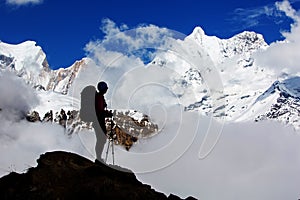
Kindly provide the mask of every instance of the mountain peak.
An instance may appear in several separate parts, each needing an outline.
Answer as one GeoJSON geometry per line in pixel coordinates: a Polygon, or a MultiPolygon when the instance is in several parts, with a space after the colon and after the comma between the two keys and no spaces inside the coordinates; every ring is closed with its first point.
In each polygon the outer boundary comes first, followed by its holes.
{"type": "Polygon", "coordinates": [[[235,39],[247,41],[254,43],[259,43],[263,46],[267,46],[267,44],[264,39],[263,35],[260,34],[252,31],[245,31],[243,32],[238,34],[232,37],[232,39],[235,39]]]}
{"type": "Polygon", "coordinates": [[[251,54],[256,51],[260,49],[264,49],[268,48],[268,44],[265,41],[262,35],[257,33],[248,31],[244,31],[244,32],[238,34],[228,39],[224,40],[222,40],[223,45],[223,49],[222,51],[225,57],[229,57],[229,58],[236,55],[240,55],[251,54]]]}
{"type": "Polygon", "coordinates": [[[19,44],[9,44],[2,42],[0,44],[0,55],[4,56],[12,61],[10,66],[15,70],[21,73],[21,72],[25,70],[26,67],[26,71],[31,71],[31,73],[33,73],[38,70],[39,70],[43,67],[43,63],[46,58],[46,56],[41,47],[36,45],[36,42],[32,41],[26,41],[19,44]]]}
{"type": "Polygon", "coordinates": [[[204,30],[201,27],[197,26],[199,27],[195,27],[193,31],[188,37],[189,38],[191,37],[192,38],[201,46],[206,46],[206,44],[211,42],[213,40],[220,39],[214,36],[208,36],[206,35],[204,30]]]}
{"type": "Polygon", "coordinates": [[[205,35],[205,31],[200,27],[198,26],[196,27],[195,27],[192,33],[192,35],[198,34],[201,35],[205,35]]]}
{"type": "Polygon", "coordinates": [[[14,72],[18,76],[23,78],[27,83],[31,85],[35,88],[44,88],[47,90],[52,90],[63,94],[67,93],[70,86],[77,75],[82,66],[89,62],[89,58],[84,58],[76,62],[71,66],[67,68],[62,68],[55,70],[51,70],[51,69],[46,58],[46,55],[40,46],[37,46],[36,41],[26,41],[19,44],[7,44],[3,42],[0,42],[0,68],[14,72]]]}

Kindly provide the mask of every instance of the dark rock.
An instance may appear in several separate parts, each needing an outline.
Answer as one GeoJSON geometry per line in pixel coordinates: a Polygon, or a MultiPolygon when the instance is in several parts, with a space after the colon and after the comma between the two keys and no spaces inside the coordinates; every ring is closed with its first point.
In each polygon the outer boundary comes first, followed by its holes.
{"type": "Polygon", "coordinates": [[[37,111],[34,111],[30,113],[26,116],[27,121],[32,122],[42,121],[41,120],[39,114],[37,111]]]}
{"type": "Polygon", "coordinates": [[[134,174],[115,170],[99,162],[95,163],[76,154],[64,152],[50,152],[42,155],[38,160],[38,166],[34,168],[30,168],[26,173],[20,174],[13,172],[8,175],[1,178],[0,181],[0,199],[4,200],[6,199],[180,199],[179,197],[172,195],[167,198],[164,194],[154,191],[149,185],[144,185],[137,180],[134,174]]]}
{"type": "Polygon", "coordinates": [[[53,112],[51,109],[49,112],[45,113],[45,114],[42,121],[45,122],[52,122],[53,120],[53,112]]]}
{"type": "Polygon", "coordinates": [[[14,68],[15,67],[14,62],[13,64],[14,58],[12,57],[8,57],[4,55],[0,55],[0,67],[3,68],[10,66],[12,68],[14,68]]]}
{"type": "Polygon", "coordinates": [[[39,85],[34,86],[33,88],[39,91],[44,90],[42,91],[46,91],[45,87],[39,84],[39,85]]]}

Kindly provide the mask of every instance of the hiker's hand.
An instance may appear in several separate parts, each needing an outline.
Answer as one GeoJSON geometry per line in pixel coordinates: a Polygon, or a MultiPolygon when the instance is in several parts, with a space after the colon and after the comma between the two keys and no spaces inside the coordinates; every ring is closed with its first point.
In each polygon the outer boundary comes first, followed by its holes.
{"type": "Polygon", "coordinates": [[[106,117],[111,117],[109,118],[113,117],[113,115],[112,110],[108,110],[106,113],[106,117]]]}

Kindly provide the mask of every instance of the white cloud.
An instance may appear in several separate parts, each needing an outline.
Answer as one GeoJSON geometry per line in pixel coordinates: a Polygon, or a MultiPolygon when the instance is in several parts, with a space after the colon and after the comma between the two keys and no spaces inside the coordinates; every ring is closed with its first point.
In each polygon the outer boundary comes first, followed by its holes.
{"type": "Polygon", "coordinates": [[[267,17],[271,17],[275,22],[276,23],[280,23],[281,20],[283,15],[275,8],[274,4],[269,4],[267,5],[258,7],[250,8],[239,8],[235,9],[235,10],[232,15],[234,15],[229,20],[232,24],[234,27],[237,23],[239,27],[236,29],[240,30],[243,29],[247,29],[260,25],[261,21],[262,18],[267,17]]]}
{"type": "Polygon", "coordinates": [[[281,2],[276,2],[275,4],[278,10],[284,12],[286,16],[287,16],[295,20],[295,21],[299,21],[299,16],[297,14],[296,10],[293,9],[289,1],[287,0],[285,0],[281,2]]]}
{"type": "Polygon", "coordinates": [[[21,114],[26,114],[32,107],[37,105],[38,103],[38,99],[36,95],[34,90],[29,86],[25,84],[24,80],[9,72],[4,72],[0,73],[0,93],[2,94],[0,97],[0,108],[5,111],[6,110],[10,112],[15,112],[21,114]]]}
{"type": "Polygon", "coordinates": [[[6,0],[6,2],[7,4],[20,6],[30,4],[39,4],[43,3],[43,0],[6,0]]]}
{"type": "Polygon", "coordinates": [[[235,31],[247,29],[260,26],[262,27],[267,25],[269,25],[265,23],[267,19],[269,21],[266,23],[274,23],[277,25],[281,25],[285,23],[288,16],[288,18],[290,18],[294,19],[297,15],[291,6],[291,3],[294,3],[300,1],[298,0],[292,0],[290,1],[286,0],[282,0],[284,1],[279,1],[275,3],[270,3],[266,5],[256,7],[244,8],[239,8],[235,9],[231,16],[232,17],[227,20],[232,24],[232,27],[236,27],[235,31]]]}
{"type": "MultiPolygon", "coordinates": [[[[31,123],[24,119],[22,120],[14,120],[14,113],[0,111],[0,158],[1,156],[0,165],[0,177],[12,171],[23,172],[31,167],[36,166],[36,161],[41,154],[51,151],[59,150],[64,151],[70,151],[92,159],[93,158],[85,147],[83,147],[80,137],[85,138],[89,135],[93,135],[93,133],[86,133],[81,136],[77,134],[70,136],[66,134],[63,127],[57,124],[36,122],[37,123],[31,123]]],[[[89,144],[93,144],[93,141],[89,140],[89,144]]]]}
{"type": "Polygon", "coordinates": [[[260,52],[255,55],[257,64],[264,67],[264,66],[269,68],[273,70],[280,76],[287,73],[288,74],[295,75],[300,73],[299,69],[300,69],[299,59],[300,43],[300,30],[299,21],[300,23],[299,12],[293,9],[289,1],[285,0],[285,1],[276,3],[277,9],[285,13],[287,17],[290,17],[295,22],[291,26],[290,31],[282,32],[282,34],[285,38],[285,40],[272,43],[268,49],[264,52],[260,52]]]}
{"type": "Polygon", "coordinates": [[[237,21],[242,20],[243,22],[243,28],[250,28],[255,26],[259,24],[259,17],[265,14],[265,11],[269,12],[267,13],[271,12],[271,9],[267,7],[263,8],[255,9],[247,9],[239,8],[234,11],[235,18],[234,16],[233,19],[229,19],[236,23],[237,21]]]}
{"type": "Polygon", "coordinates": [[[154,25],[140,26],[134,29],[130,29],[125,25],[118,27],[114,22],[109,19],[103,19],[101,29],[105,35],[105,36],[102,40],[92,41],[87,44],[85,48],[86,51],[90,57],[99,62],[99,61],[108,66],[111,63],[106,63],[105,60],[110,60],[111,56],[116,57],[112,59],[114,60],[123,55],[130,56],[136,54],[139,50],[143,49],[152,48],[159,48],[165,45],[168,37],[174,37],[175,32],[171,32],[169,29],[163,28],[158,27],[154,25]]]}

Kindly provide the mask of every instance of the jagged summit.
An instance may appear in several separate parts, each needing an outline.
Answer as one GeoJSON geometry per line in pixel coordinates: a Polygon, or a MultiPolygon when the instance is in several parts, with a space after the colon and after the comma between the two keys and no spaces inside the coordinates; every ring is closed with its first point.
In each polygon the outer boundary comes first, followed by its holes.
{"type": "Polygon", "coordinates": [[[265,41],[262,35],[257,33],[248,31],[245,31],[232,37],[227,40],[222,41],[226,41],[224,46],[225,46],[226,57],[230,57],[235,55],[248,53],[252,53],[260,49],[265,49],[269,46],[268,45],[265,41]]]}
{"type": "Polygon", "coordinates": [[[200,27],[196,27],[193,32],[187,37],[192,39],[207,51],[216,65],[223,63],[225,59],[230,58],[237,55],[241,55],[250,54],[260,49],[265,49],[269,46],[265,41],[262,35],[254,32],[245,31],[234,36],[228,39],[221,39],[215,36],[209,36],[205,34],[204,30],[200,27]]]}

